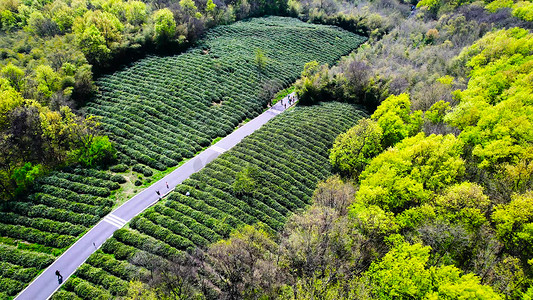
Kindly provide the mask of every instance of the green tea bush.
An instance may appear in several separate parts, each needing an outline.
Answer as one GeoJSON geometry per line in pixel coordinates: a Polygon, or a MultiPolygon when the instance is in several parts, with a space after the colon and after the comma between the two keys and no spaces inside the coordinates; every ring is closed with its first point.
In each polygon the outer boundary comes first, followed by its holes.
{"type": "Polygon", "coordinates": [[[79,277],[89,281],[89,282],[98,284],[102,286],[114,296],[124,296],[127,292],[128,283],[115,276],[109,274],[102,269],[93,267],[87,264],[84,264],[78,268],[75,275],[79,277]]]}
{"type": "Polygon", "coordinates": [[[21,282],[26,283],[32,280],[34,276],[35,276],[39,273],[38,269],[33,267],[27,268],[6,262],[0,262],[0,277],[6,278],[10,278],[21,282]]]}
{"type": "Polygon", "coordinates": [[[121,175],[115,174],[117,175],[113,175],[110,179],[111,181],[121,184],[126,182],[127,181],[125,177],[121,175]]]}
{"type": "Polygon", "coordinates": [[[27,251],[17,249],[16,247],[0,244],[0,261],[5,262],[24,267],[32,267],[42,269],[52,263],[54,259],[53,256],[46,254],[27,251]]]}
{"type": "Polygon", "coordinates": [[[125,164],[118,164],[110,167],[110,171],[115,172],[124,172],[128,170],[130,168],[125,164]]]}
{"type": "Polygon", "coordinates": [[[133,166],[132,170],[136,172],[142,173],[144,176],[148,177],[153,175],[153,173],[150,169],[146,167],[141,164],[137,164],[133,166]]]}
{"type": "Polygon", "coordinates": [[[45,232],[32,228],[14,225],[4,224],[0,224],[0,235],[14,238],[19,239],[23,239],[27,241],[42,244],[49,246],[58,248],[62,248],[67,246],[74,242],[75,238],[71,236],[56,234],[58,233],[51,233],[45,232]]]}

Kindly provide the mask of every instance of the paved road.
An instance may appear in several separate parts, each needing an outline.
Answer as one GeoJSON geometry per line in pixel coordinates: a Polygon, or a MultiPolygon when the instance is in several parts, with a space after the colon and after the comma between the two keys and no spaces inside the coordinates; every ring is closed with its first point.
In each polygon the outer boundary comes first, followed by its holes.
{"type": "MultiPolygon", "coordinates": [[[[127,222],[150,206],[157,202],[159,198],[155,191],[160,191],[162,196],[168,193],[177,185],[202,168],[221,154],[236,145],[245,137],[252,133],[278,114],[286,109],[279,101],[275,106],[263,113],[190,160],[174,171],[144,190],[110,213],[75,243],[52,264],[23,290],[15,299],[26,300],[35,300],[48,299],[61,286],[54,271],[59,270],[64,282],[72,275],[77,268],[118,229],[123,227],[127,222]],[[169,188],[165,187],[168,181],[169,188]]],[[[286,97],[282,103],[287,103],[286,97]]]]}

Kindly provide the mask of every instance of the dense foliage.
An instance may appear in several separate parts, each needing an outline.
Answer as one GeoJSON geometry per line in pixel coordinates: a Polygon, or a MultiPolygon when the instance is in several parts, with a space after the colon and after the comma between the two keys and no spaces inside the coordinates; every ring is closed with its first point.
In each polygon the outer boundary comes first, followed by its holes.
{"type": "MultiPolygon", "coordinates": [[[[314,62],[307,64],[296,89],[305,104],[313,104],[327,96],[341,101],[374,104],[378,107],[370,118],[361,120],[335,141],[330,157],[331,164],[346,177],[334,177],[320,183],[307,210],[291,215],[276,235],[267,224],[243,227],[231,233],[229,238],[210,245],[206,252],[189,254],[159,269],[159,284],[151,281],[152,289],[146,289],[137,283],[129,286],[128,297],[132,300],[137,294],[149,300],[165,293],[174,296],[237,299],[255,299],[259,297],[285,299],[531,299],[533,292],[531,225],[533,220],[531,206],[532,173],[530,154],[533,143],[531,136],[531,32],[520,28],[496,29],[525,24],[503,9],[493,14],[478,3],[428,1],[421,4],[443,4],[438,10],[417,11],[378,41],[371,41],[372,47],[364,47],[331,69],[314,62]],[[216,293],[209,292],[212,285],[221,289],[216,293]]],[[[232,186],[233,193],[245,195],[261,188],[254,179],[259,170],[243,167],[232,186]]]]}
{"type": "MultiPolygon", "coordinates": [[[[108,256],[123,262],[119,264],[129,263],[153,272],[151,277],[135,277],[157,283],[163,281],[158,273],[183,258],[185,249],[192,253],[198,247],[204,248],[211,244],[229,236],[232,230],[248,224],[263,223],[266,230],[273,232],[282,228],[290,213],[306,206],[310,202],[315,184],[330,175],[327,150],[331,145],[335,136],[350,127],[364,114],[351,104],[328,103],[311,107],[297,108],[277,117],[178,186],[168,199],[156,205],[132,220],[129,229],[118,230],[111,239],[104,244],[102,251],[92,255],[82,271],[77,271],[76,278],[67,282],[65,290],[85,299],[93,298],[100,294],[126,295],[126,291],[107,290],[102,282],[109,276],[116,276],[129,281],[133,274],[119,274],[113,268],[94,263],[98,261],[95,257],[108,256]],[[81,292],[89,282],[94,293],[81,292]],[[98,268],[98,273],[91,271],[94,276],[86,274],[94,268],[98,268]],[[103,268],[107,273],[100,273],[103,268]]],[[[225,282],[216,280],[212,283],[225,290],[225,282]]],[[[64,291],[55,295],[60,298],[66,295],[64,291]]],[[[210,287],[213,293],[219,288],[210,287]]]]}
{"type": "MultiPolygon", "coordinates": [[[[309,137],[293,123],[276,124],[277,135],[258,133],[179,186],[168,202],[160,203],[132,221],[130,229],[119,230],[54,297],[58,298],[110,298],[120,296],[131,299],[181,298],[378,299],[533,299],[532,236],[533,131],[532,127],[531,32],[530,1],[419,1],[417,10],[404,2],[380,0],[367,3],[332,1],[292,0],[274,7],[286,9],[289,14],[316,23],[334,24],[370,36],[369,44],[332,67],[315,60],[305,65],[296,89],[302,104],[312,105],[327,99],[364,104],[375,111],[369,119],[351,120],[353,127],[332,140],[341,131],[324,116],[305,117],[315,122],[305,129],[318,133],[309,137]],[[328,161],[343,177],[333,177],[319,183],[311,199],[313,185],[330,174],[326,149],[333,145],[328,161]],[[303,152],[297,154],[279,147],[295,147],[303,152]]],[[[122,164],[112,167],[117,170],[134,169],[146,175],[175,163],[254,112],[244,108],[240,117],[225,113],[224,105],[240,102],[222,97],[217,89],[193,93],[189,87],[177,83],[163,95],[169,98],[187,92],[191,100],[200,97],[207,101],[194,103],[221,113],[209,116],[221,124],[205,131],[205,136],[184,130],[195,127],[170,118],[161,119],[161,111],[198,113],[184,102],[177,106],[150,107],[159,94],[153,92],[136,107],[124,99],[147,75],[128,70],[115,73],[134,77],[120,95],[111,94],[114,87],[100,93],[120,104],[132,107],[131,112],[115,111],[117,125],[107,117],[106,129],[117,137],[122,164]],[[166,148],[166,144],[194,136],[199,144],[184,150],[166,148]],[[168,126],[181,134],[167,140],[165,134],[168,126]],[[122,127],[135,131],[130,137],[122,127]],[[149,123],[154,116],[160,123],[149,123]]],[[[185,27],[194,26],[220,3],[179,1],[180,11],[190,16],[184,21],[169,7],[154,12],[153,42],[158,45],[179,44],[190,38],[179,35],[185,27]]],[[[272,57],[283,57],[286,44],[274,53],[261,46],[246,50],[247,75],[236,80],[255,83],[254,95],[267,96],[296,75],[280,72],[272,57]]],[[[44,255],[33,261],[17,238],[6,238],[2,244],[3,290],[13,293],[53,258],[44,255]]],[[[108,13],[112,31],[108,43],[98,35],[91,16],[79,25],[87,37],[82,44],[87,52],[101,53],[90,59],[111,58],[120,47],[117,32],[126,32],[108,13]]],[[[209,81],[219,75],[206,71],[202,60],[218,59],[212,56],[217,44],[202,43],[183,57],[198,52],[200,59],[192,61],[201,67],[186,75],[222,88],[224,78],[238,72],[239,61],[224,66],[222,82],[209,81]]],[[[34,161],[13,173],[18,186],[29,185],[43,169],[34,161]]],[[[231,9],[220,11],[220,17],[242,16],[269,4],[240,1],[231,9]]],[[[10,212],[2,217],[38,230],[52,224],[38,220],[28,221],[10,212]]],[[[20,70],[10,67],[3,74],[12,89],[18,90],[22,78],[20,70]]],[[[51,238],[32,229],[14,230],[12,236],[27,235],[40,242],[51,238]]],[[[62,150],[90,163],[93,151],[62,150]]],[[[54,243],[69,243],[65,231],[82,229],[66,226],[64,232],[56,232],[54,243]]],[[[19,105],[21,98],[10,91],[6,112],[19,105]]],[[[77,191],[83,187],[55,175],[54,181],[77,191]]],[[[38,91],[46,97],[55,85],[39,84],[38,91]]],[[[169,83],[155,71],[155,85],[169,83]]],[[[265,99],[245,103],[254,107],[266,103],[265,99]]],[[[234,25],[238,30],[246,33],[245,22],[234,25]]],[[[40,68],[41,79],[51,74],[46,68],[40,68]]],[[[91,193],[105,194],[97,183],[91,193]]],[[[7,232],[14,228],[5,223],[1,229],[7,232]]],[[[299,111],[318,109],[310,105],[299,111]]],[[[248,88],[243,84],[229,90],[248,88]]],[[[90,111],[100,104],[91,104],[90,111]]]]}
{"type": "MultiPolygon", "coordinates": [[[[530,1],[500,0],[489,0],[484,2],[484,6],[487,11],[494,12],[509,11],[515,17],[525,21],[532,22],[533,20],[533,6],[530,1]]],[[[422,0],[418,2],[418,6],[427,11],[433,15],[438,16],[448,13],[459,6],[475,2],[471,0],[447,1],[422,0]]]]}
{"type": "Polygon", "coordinates": [[[244,278],[224,295],[251,299],[261,294],[271,298],[304,299],[319,297],[325,299],[529,299],[533,296],[531,261],[531,195],[533,170],[529,153],[533,143],[531,125],[533,91],[531,87],[531,32],[521,28],[512,28],[485,33],[489,27],[510,27],[523,24],[502,11],[492,15],[477,4],[468,5],[460,2],[424,1],[421,6],[432,4],[442,5],[438,11],[423,11],[425,19],[408,18],[371,47],[365,47],[333,68],[313,63],[307,64],[296,90],[308,104],[327,96],[343,101],[366,103],[370,97],[381,102],[372,116],[338,137],[331,152],[330,161],[346,177],[344,185],[339,179],[330,179],[317,190],[312,207],[302,214],[293,215],[280,235],[270,236],[260,228],[245,228],[225,241],[212,245],[209,250],[212,266],[230,278],[244,278]],[[256,257],[255,263],[241,258],[248,256],[256,257]],[[441,16],[438,22],[430,20],[437,14],[441,16]],[[357,192],[347,193],[355,185],[357,192]],[[463,25],[472,30],[458,30],[463,25]],[[224,252],[229,257],[215,256],[224,252]],[[360,81],[352,84],[351,77],[360,81]]]}

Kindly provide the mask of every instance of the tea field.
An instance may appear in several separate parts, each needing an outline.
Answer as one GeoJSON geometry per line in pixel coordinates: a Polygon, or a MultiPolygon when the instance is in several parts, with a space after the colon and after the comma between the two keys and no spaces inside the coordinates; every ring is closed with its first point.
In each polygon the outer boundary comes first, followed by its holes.
{"type": "MultiPolygon", "coordinates": [[[[98,79],[99,93],[83,109],[88,114],[100,116],[104,129],[119,151],[120,164],[107,171],[73,168],[55,172],[37,182],[30,196],[3,206],[0,211],[0,299],[13,297],[82,235],[112,210],[116,203],[113,194],[127,179],[112,172],[128,172],[139,178],[150,177],[154,170],[165,170],[192,156],[216,139],[233,131],[240,122],[260,114],[269,99],[263,95],[265,83],[278,90],[289,85],[299,77],[305,63],[312,60],[331,64],[361,44],[364,38],[335,27],[309,24],[291,18],[268,17],[242,21],[210,30],[197,46],[182,54],[168,57],[150,57],[141,60],[122,70],[98,79]],[[257,53],[263,53],[263,63],[257,63],[257,53]]],[[[340,108],[323,106],[322,110],[332,115],[316,122],[329,123],[316,132],[317,141],[291,130],[294,140],[286,140],[284,146],[298,146],[302,143],[313,143],[308,150],[282,149],[269,143],[269,134],[264,131],[251,143],[238,147],[234,155],[226,156],[204,172],[195,176],[179,187],[179,191],[191,190],[192,197],[184,198],[176,193],[169,204],[160,206],[130,223],[137,231],[120,231],[109,244],[122,242],[120,236],[133,235],[127,247],[142,247],[143,238],[157,239],[165,251],[176,251],[207,244],[227,235],[231,229],[245,223],[263,222],[274,229],[279,228],[290,211],[305,205],[314,184],[328,172],[326,160],[313,158],[315,152],[325,153],[325,145],[335,136],[329,131],[340,132],[331,122],[333,115],[341,116],[341,125],[352,124],[351,120],[358,112],[342,112],[340,108]],[[267,182],[281,184],[274,188],[258,187],[254,193],[236,197],[229,193],[231,178],[239,169],[240,162],[251,157],[250,164],[260,165],[267,182]],[[292,163],[280,169],[271,162],[273,158],[292,163]],[[298,165],[305,176],[291,170],[298,165]],[[201,202],[188,203],[192,199],[201,199],[201,202]],[[202,184],[208,176],[210,185],[202,184]]],[[[120,280],[129,280],[130,273],[123,271],[108,276],[116,276],[116,289],[120,289],[120,280]]],[[[319,110],[303,109],[297,116],[321,114],[319,110]]],[[[283,130],[279,121],[268,127],[272,130],[283,130]]],[[[115,258],[125,260],[120,254],[112,257],[105,256],[106,263],[115,258]]],[[[94,274],[95,270],[85,267],[78,271],[94,274]]],[[[117,261],[121,268],[132,267],[124,261],[117,261]]],[[[93,268],[104,267],[94,262],[93,268]]],[[[90,280],[80,275],[77,280],[90,280]]]]}
{"type": "Polygon", "coordinates": [[[150,57],[137,62],[126,69],[101,78],[97,82],[100,91],[94,101],[88,104],[87,112],[102,117],[102,123],[122,155],[122,160],[128,165],[140,163],[158,170],[163,170],[179,163],[182,159],[191,157],[217,137],[222,137],[232,132],[241,121],[257,116],[265,107],[269,99],[262,96],[265,84],[280,89],[289,85],[299,77],[305,63],[313,60],[331,64],[350,52],[363,42],[364,38],[335,27],[305,23],[293,18],[269,17],[242,21],[210,30],[198,46],[183,54],[169,57],[150,57]],[[259,49],[263,53],[264,65],[257,62],[256,53],[259,49]]]}
{"type": "Polygon", "coordinates": [[[111,211],[114,201],[108,197],[113,190],[117,190],[126,179],[122,176],[92,169],[76,168],[53,173],[49,176],[40,179],[34,186],[34,193],[22,200],[7,203],[0,213],[0,299],[15,295],[21,290],[44,268],[50,264],[79,237],[111,211]]]}
{"type": "Polygon", "coordinates": [[[65,284],[53,299],[83,299],[110,298],[125,295],[129,281],[135,278],[143,280],[149,275],[150,271],[138,265],[138,260],[134,259],[138,252],[163,260],[178,255],[183,251],[205,246],[222,238],[227,238],[232,229],[243,225],[261,222],[273,230],[280,229],[289,214],[297,209],[305,207],[309,202],[317,182],[329,176],[331,172],[328,160],[329,150],[336,136],[354,125],[364,114],[355,106],[337,103],[328,103],[310,107],[299,107],[280,115],[246,138],[236,146],[220,156],[204,168],[176,187],[166,200],[157,204],[132,220],[127,228],[119,229],[65,284]]]}

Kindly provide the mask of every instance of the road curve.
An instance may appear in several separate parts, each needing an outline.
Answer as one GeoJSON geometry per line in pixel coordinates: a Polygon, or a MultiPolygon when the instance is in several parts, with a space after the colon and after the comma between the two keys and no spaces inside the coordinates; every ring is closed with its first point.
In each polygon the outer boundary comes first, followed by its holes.
{"type": "Polygon", "coordinates": [[[286,109],[281,103],[287,103],[287,97],[262,114],[247,123],[196,156],[166,176],[136,195],[106,216],[84,235],[28,285],[15,299],[20,300],[42,300],[50,298],[61,286],[55,273],[58,269],[63,277],[62,283],[66,281],[85,260],[101,246],[117,229],[121,228],[134,217],[158,201],[160,197],[155,193],[159,190],[162,196],[168,193],[177,185],[202,168],[221,154],[236,145],[245,137],[249,135],[280,113],[286,109]],[[168,181],[169,188],[165,185],[168,181]]]}

